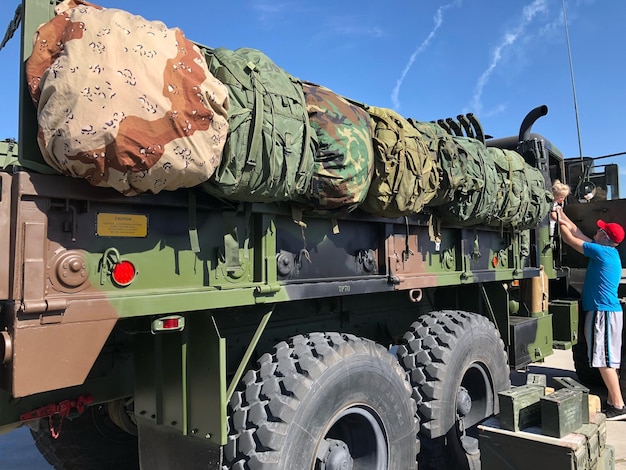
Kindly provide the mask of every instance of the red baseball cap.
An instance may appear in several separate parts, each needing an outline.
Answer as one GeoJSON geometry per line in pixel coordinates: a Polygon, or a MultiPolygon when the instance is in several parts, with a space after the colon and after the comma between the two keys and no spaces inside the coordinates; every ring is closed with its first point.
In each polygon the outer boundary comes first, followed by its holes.
{"type": "Polygon", "coordinates": [[[597,220],[597,225],[600,229],[604,230],[610,240],[617,244],[621,243],[625,237],[625,233],[624,228],[620,225],[616,223],[607,223],[601,220],[597,220]]]}

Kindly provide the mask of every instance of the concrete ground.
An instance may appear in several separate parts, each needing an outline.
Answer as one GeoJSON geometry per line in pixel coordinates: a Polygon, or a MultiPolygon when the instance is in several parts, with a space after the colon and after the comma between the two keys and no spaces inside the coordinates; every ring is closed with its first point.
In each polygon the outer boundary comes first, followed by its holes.
{"type": "MultiPolygon", "coordinates": [[[[561,377],[568,376],[577,379],[574,369],[571,351],[567,351],[555,350],[553,355],[549,356],[544,363],[532,365],[528,367],[528,373],[545,374],[548,378],[548,385],[550,385],[550,377],[561,377]]],[[[626,420],[624,421],[615,421],[607,422],[607,444],[615,447],[615,468],[618,469],[626,470],[626,420]]],[[[606,390],[602,388],[592,388],[590,392],[600,397],[603,404],[606,400],[606,390]]],[[[514,372],[511,377],[512,382],[515,386],[524,383],[523,378],[523,374],[514,372]]]]}

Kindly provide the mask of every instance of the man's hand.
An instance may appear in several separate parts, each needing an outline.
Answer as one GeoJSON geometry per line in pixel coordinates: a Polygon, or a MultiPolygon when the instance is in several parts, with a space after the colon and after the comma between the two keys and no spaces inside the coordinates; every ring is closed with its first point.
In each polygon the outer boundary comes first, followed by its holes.
{"type": "MultiPolygon", "coordinates": [[[[557,212],[551,213],[551,217],[556,216],[555,220],[557,220],[559,224],[561,229],[561,233],[563,234],[563,228],[566,227],[570,233],[570,235],[583,241],[590,242],[593,240],[586,236],[578,227],[565,213],[562,209],[557,212]]],[[[566,241],[563,236],[564,241],[566,241]]]]}
{"type": "MultiPolygon", "coordinates": [[[[584,255],[583,244],[586,241],[592,241],[583,234],[584,239],[573,234],[568,224],[561,224],[561,236],[563,241],[570,246],[580,253],[584,255]]],[[[582,234],[577,228],[576,230],[582,234]]]]}
{"type": "Polygon", "coordinates": [[[562,208],[561,206],[557,206],[550,211],[550,215],[551,219],[555,221],[559,221],[563,215],[562,208]]]}

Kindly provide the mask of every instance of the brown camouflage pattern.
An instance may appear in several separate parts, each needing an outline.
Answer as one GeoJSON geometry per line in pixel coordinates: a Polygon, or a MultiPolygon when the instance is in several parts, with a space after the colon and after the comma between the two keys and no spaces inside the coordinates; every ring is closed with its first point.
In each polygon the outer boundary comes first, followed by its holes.
{"type": "Polygon", "coordinates": [[[371,136],[371,123],[368,113],[327,88],[308,82],[302,82],[310,124],[317,137],[314,168],[308,198],[316,210],[324,210],[350,212],[359,206],[365,198],[369,189],[373,170],[374,160],[371,136]]]}
{"type": "Polygon", "coordinates": [[[179,29],[169,29],[161,22],[149,21],[121,10],[105,9],[81,0],[66,0],[55,8],[57,16],[39,28],[34,38],[34,48],[26,69],[29,89],[38,112],[38,141],[45,161],[55,169],[69,176],[84,178],[95,186],[110,186],[126,195],[196,186],[208,179],[219,164],[228,129],[227,113],[229,105],[228,89],[210,73],[200,49],[185,38],[179,29]]]}

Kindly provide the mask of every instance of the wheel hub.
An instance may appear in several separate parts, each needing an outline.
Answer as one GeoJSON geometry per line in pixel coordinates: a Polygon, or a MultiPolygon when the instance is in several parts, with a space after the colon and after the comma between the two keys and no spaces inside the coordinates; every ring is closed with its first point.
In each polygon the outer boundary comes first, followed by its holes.
{"type": "Polygon", "coordinates": [[[461,386],[457,394],[457,412],[459,416],[463,417],[467,415],[471,411],[472,405],[472,400],[470,394],[466,388],[461,386]]]}
{"type": "Polygon", "coordinates": [[[326,454],[322,459],[321,463],[320,470],[353,470],[353,460],[348,447],[342,440],[326,439],[328,446],[326,454]]]}

